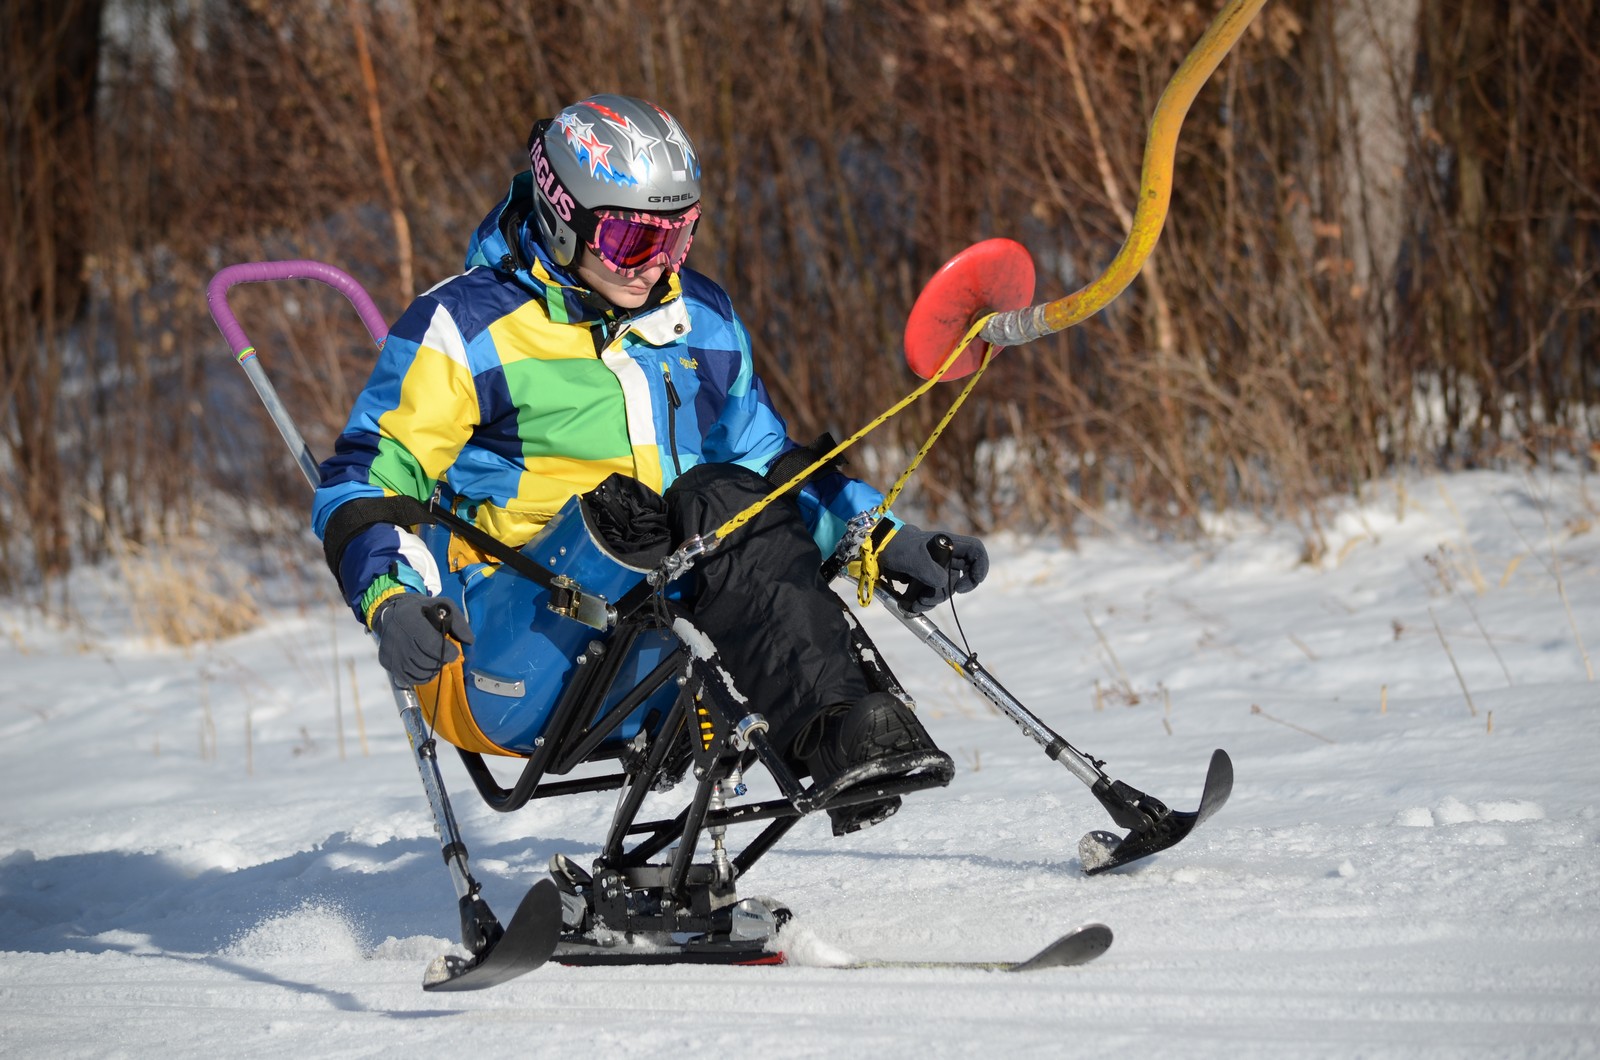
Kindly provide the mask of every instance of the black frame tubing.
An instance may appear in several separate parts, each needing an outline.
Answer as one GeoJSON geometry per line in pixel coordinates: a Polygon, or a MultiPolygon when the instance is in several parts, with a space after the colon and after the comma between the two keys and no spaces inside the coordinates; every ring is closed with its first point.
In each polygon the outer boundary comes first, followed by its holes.
{"type": "MultiPolygon", "coordinates": [[[[623,849],[627,834],[633,834],[633,823],[644,800],[650,792],[668,755],[681,736],[687,714],[687,696],[679,695],[643,768],[633,776],[632,785],[615,811],[601,857],[606,864],[616,867],[632,867],[632,853],[623,849]]],[[[661,850],[671,842],[669,838],[661,844],[661,850]]]]}
{"type": "Polygon", "coordinates": [[[525,806],[529,800],[577,791],[606,790],[626,783],[626,773],[541,787],[546,773],[561,776],[583,763],[621,755],[621,751],[593,758],[593,750],[618,727],[643,699],[661,687],[682,662],[682,646],[670,653],[637,687],[589,726],[577,732],[578,744],[565,754],[560,753],[574,738],[574,732],[585,718],[592,718],[614,683],[628,649],[650,622],[642,619],[626,622],[598,653],[591,648],[575,660],[575,670],[552,713],[545,735],[535,741],[536,746],[512,788],[502,787],[489,768],[482,754],[457,747],[458,753],[481,798],[496,812],[512,812],[525,806]]]}

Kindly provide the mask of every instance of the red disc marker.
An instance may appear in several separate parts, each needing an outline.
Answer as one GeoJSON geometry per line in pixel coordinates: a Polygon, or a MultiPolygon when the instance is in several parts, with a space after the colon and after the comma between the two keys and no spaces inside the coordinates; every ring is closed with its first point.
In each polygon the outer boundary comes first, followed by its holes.
{"type": "MultiPolygon", "coordinates": [[[[1019,309],[1031,305],[1035,284],[1035,270],[1030,254],[1022,245],[1010,239],[996,238],[977,243],[956,255],[939,269],[919,295],[908,318],[903,339],[907,363],[920,378],[931,378],[975,321],[986,313],[1019,309]]],[[[963,377],[977,370],[990,345],[976,339],[943,377],[946,381],[963,377]]]]}

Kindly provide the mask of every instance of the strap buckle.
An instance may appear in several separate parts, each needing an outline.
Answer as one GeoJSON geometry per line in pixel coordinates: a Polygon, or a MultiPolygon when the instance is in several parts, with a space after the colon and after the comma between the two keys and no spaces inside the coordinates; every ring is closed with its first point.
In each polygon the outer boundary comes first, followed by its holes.
{"type": "Polygon", "coordinates": [[[614,611],[603,597],[581,591],[577,582],[565,575],[557,575],[551,579],[548,609],[558,615],[573,620],[597,630],[607,630],[615,619],[614,611]]]}

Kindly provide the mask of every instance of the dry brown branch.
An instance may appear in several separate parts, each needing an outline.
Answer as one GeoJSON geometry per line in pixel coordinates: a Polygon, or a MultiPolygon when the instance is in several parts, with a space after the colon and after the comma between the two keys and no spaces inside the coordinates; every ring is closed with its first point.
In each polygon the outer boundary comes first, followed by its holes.
{"type": "Polygon", "coordinates": [[[1463,693],[1472,716],[1476,717],[1478,713],[1470,692],[1454,655],[1431,606],[1428,611],[1439,640],[1446,653],[1458,682],[1463,693]]]}
{"type": "Polygon", "coordinates": [[[378,87],[370,53],[360,0],[347,0],[347,11],[356,46],[356,52],[367,103],[367,115],[371,130],[375,157],[388,199],[398,255],[398,293],[401,301],[408,301],[415,292],[410,228],[388,147],[388,138],[384,130],[378,87]]]}
{"type": "Polygon", "coordinates": [[[1335,744],[1335,740],[1295,724],[1276,717],[1264,711],[1257,704],[1251,704],[1250,713],[1330,744],[1335,744]]]}

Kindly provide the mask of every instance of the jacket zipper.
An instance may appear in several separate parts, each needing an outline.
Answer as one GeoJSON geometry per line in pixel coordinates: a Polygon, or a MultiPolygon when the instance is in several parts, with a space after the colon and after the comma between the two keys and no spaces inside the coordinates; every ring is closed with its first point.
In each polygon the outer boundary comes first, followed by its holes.
{"type": "Polygon", "coordinates": [[[679,457],[676,435],[676,410],[681,407],[681,399],[673,383],[668,365],[664,361],[659,363],[663,374],[667,396],[669,400],[668,416],[669,442],[675,475],[680,477],[683,473],[679,457]]]}

